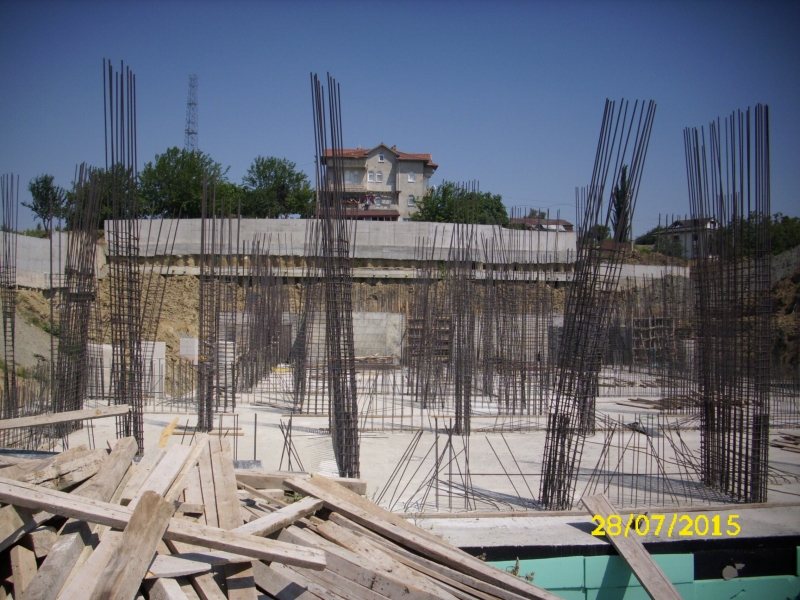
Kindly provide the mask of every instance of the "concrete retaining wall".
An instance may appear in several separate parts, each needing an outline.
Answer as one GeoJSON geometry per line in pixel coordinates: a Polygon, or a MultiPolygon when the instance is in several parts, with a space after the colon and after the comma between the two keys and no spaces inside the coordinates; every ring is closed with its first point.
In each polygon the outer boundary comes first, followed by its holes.
{"type": "MultiPolygon", "coordinates": [[[[421,240],[435,249],[427,255],[435,260],[446,260],[455,228],[454,224],[415,222],[360,221],[355,224],[355,258],[408,261],[418,259],[416,250],[421,240]]],[[[168,247],[174,255],[200,255],[201,219],[167,220],[142,223],[140,253],[144,256],[156,256],[165,254],[168,247]],[[174,245],[166,243],[169,235],[174,235],[174,245]]],[[[241,247],[246,240],[249,244],[255,236],[266,236],[270,243],[270,254],[286,256],[306,256],[306,228],[311,221],[303,219],[242,219],[238,236],[241,247]]],[[[509,260],[529,260],[532,252],[536,257],[534,261],[548,263],[568,263],[574,261],[577,235],[573,232],[554,232],[514,231],[525,240],[517,245],[528,250],[518,256],[512,256],[509,260]]],[[[501,236],[508,236],[512,232],[487,225],[476,225],[473,260],[484,261],[483,244],[501,236]]],[[[236,245],[237,219],[218,221],[217,241],[222,234],[226,251],[231,237],[234,249],[236,245]]],[[[114,222],[105,222],[107,236],[113,235],[114,222]]]]}

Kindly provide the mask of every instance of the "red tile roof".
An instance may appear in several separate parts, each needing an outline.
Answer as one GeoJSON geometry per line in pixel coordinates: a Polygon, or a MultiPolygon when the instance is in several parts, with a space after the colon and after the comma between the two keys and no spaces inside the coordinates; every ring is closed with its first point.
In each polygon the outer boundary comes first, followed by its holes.
{"type": "MultiPolygon", "coordinates": [[[[432,161],[432,155],[424,153],[407,153],[388,148],[388,150],[392,152],[397,156],[398,160],[403,160],[424,161],[428,167],[438,167],[438,165],[432,161]]],[[[341,156],[348,158],[366,158],[375,148],[369,148],[367,149],[341,149],[341,156]]],[[[324,156],[332,156],[332,150],[326,148],[324,156]]]]}

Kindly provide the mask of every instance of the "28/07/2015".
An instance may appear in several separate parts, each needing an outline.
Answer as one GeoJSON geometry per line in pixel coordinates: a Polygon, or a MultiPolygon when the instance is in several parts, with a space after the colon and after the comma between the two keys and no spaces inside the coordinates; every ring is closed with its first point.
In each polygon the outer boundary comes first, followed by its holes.
{"type": "Polygon", "coordinates": [[[710,518],[704,514],[700,514],[694,517],[685,514],[681,515],[675,512],[669,520],[665,514],[640,515],[630,514],[626,523],[621,515],[611,515],[606,518],[600,515],[594,515],[591,520],[598,526],[591,532],[593,536],[604,536],[616,537],[621,535],[626,537],[635,533],[640,536],[646,536],[653,528],[653,535],[657,537],[685,537],[710,535],[714,537],[728,536],[735,537],[742,531],[738,522],[739,514],[729,514],[723,531],[722,526],[722,517],[718,514],[710,518]],[[668,526],[664,532],[665,522],[668,526]]]}

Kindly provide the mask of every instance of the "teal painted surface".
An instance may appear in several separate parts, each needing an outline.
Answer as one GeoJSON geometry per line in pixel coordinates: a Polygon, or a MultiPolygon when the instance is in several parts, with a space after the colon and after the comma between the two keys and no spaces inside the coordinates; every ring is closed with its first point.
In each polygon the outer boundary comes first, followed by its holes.
{"type": "Polygon", "coordinates": [[[721,580],[704,580],[695,582],[695,597],[699,600],[729,600],[733,597],[737,600],[794,600],[800,597],[800,577],[792,576],[776,577],[758,577],[733,579],[729,581],[721,580]]]}
{"type": "MultiPolygon", "coordinates": [[[[547,559],[520,560],[520,575],[535,573],[533,583],[569,600],[650,600],[648,595],[620,556],[591,557],[578,556],[547,559]]],[[[721,579],[694,581],[694,560],[692,554],[676,555],[652,555],[673,583],[684,600],[790,600],[800,600],[800,548],[797,549],[798,576],[783,576],[739,578],[727,581],[721,579]]],[[[500,561],[489,563],[499,568],[514,567],[516,561],[500,561]]]]}
{"type": "MultiPolygon", "coordinates": [[[[641,585],[623,558],[619,556],[592,556],[585,558],[585,588],[632,587],[640,587],[641,585]]],[[[654,554],[652,557],[672,583],[690,583],[694,581],[694,559],[692,554],[654,554]]]]}
{"type": "Polygon", "coordinates": [[[800,577],[800,547],[799,547],[797,548],[796,549],[796,560],[797,566],[796,575],[800,577]]]}
{"type": "MultiPolygon", "coordinates": [[[[608,587],[610,588],[592,589],[587,589],[585,593],[586,600],[650,600],[650,597],[643,587],[608,587]]],[[[674,586],[684,600],[699,600],[704,597],[695,595],[695,583],[681,583],[674,586]]],[[[561,593],[555,590],[554,593],[561,593]]]]}
{"type": "MultiPolygon", "coordinates": [[[[543,559],[521,560],[519,573],[520,577],[534,573],[533,583],[538,586],[549,590],[560,589],[584,589],[584,557],[580,556],[573,557],[566,557],[543,559]]],[[[490,563],[503,570],[513,569],[516,561],[499,561],[490,563]]]]}

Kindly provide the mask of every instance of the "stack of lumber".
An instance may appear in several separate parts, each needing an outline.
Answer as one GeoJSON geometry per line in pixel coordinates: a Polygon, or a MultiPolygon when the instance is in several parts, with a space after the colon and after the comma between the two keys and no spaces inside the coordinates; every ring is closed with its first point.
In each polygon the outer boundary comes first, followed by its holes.
{"type": "Polygon", "coordinates": [[[776,447],[791,452],[800,453],[800,430],[780,430],[776,433],[780,436],[770,441],[770,446],[776,447]]]}
{"type": "Polygon", "coordinates": [[[134,438],[119,439],[109,451],[77,448],[39,460],[7,460],[0,476],[0,556],[0,599],[13,597],[18,600],[136,599],[164,600],[323,599],[523,599],[557,597],[465,553],[363,498],[364,482],[343,480],[346,486],[318,475],[235,471],[228,440],[198,434],[191,445],[149,448],[138,462],[133,459],[138,450],[134,438]]]}

